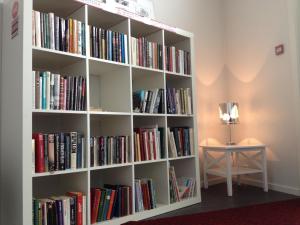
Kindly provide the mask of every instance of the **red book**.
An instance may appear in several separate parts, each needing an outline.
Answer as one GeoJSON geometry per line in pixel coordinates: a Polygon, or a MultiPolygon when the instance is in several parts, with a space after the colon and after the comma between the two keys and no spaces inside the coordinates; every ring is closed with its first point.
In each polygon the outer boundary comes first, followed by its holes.
{"type": "Polygon", "coordinates": [[[117,191],[113,190],[111,192],[110,202],[109,203],[109,207],[107,215],[107,220],[110,220],[111,218],[113,206],[115,196],[115,192],[117,191]]]}
{"type": "Polygon", "coordinates": [[[152,132],[152,136],[153,140],[152,139],[153,143],[153,155],[155,161],[157,158],[156,151],[158,150],[156,149],[157,145],[156,132],[156,130],[154,129],[150,132],[152,132]]]}
{"type": "Polygon", "coordinates": [[[132,206],[132,188],[133,187],[129,186],[129,213],[132,214],[133,213],[132,206]]]}
{"type": "Polygon", "coordinates": [[[37,173],[41,173],[45,172],[45,158],[43,134],[39,133],[34,133],[32,136],[33,139],[35,139],[35,172],[37,173]]]}
{"type": "Polygon", "coordinates": [[[76,225],[83,225],[83,196],[81,192],[68,192],[68,195],[72,197],[76,197],[76,203],[77,203],[76,208],[77,212],[76,210],[76,217],[77,215],[76,222],[77,220],[76,225]]]}
{"type": "Polygon", "coordinates": [[[91,217],[91,222],[92,224],[97,223],[97,217],[99,209],[99,205],[101,196],[101,190],[99,189],[92,189],[92,200],[91,217]]]}

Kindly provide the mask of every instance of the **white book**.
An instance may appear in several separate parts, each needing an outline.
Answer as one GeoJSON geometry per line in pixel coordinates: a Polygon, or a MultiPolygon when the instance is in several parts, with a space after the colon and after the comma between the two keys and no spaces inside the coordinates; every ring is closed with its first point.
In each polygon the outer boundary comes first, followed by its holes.
{"type": "Polygon", "coordinates": [[[35,80],[36,72],[34,71],[32,71],[32,109],[35,109],[36,108],[35,99],[35,80]]]}
{"type": "Polygon", "coordinates": [[[83,221],[83,225],[86,225],[87,223],[87,210],[86,203],[87,205],[86,201],[86,197],[87,196],[83,195],[83,204],[82,211],[83,209],[82,213],[83,217],[82,216],[83,221]]]}
{"type": "Polygon", "coordinates": [[[41,75],[40,77],[40,92],[39,103],[40,101],[39,106],[40,104],[40,109],[42,109],[42,99],[43,87],[42,89],[43,85],[43,79],[41,75]]]}
{"type": "Polygon", "coordinates": [[[36,46],[36,42],[35,38],[36,34],[36,29],[35,25],[36,26],[35,12],[33,9],[32,14],[32,45],[35,46],[36,46]]]}
{"type": "Polygon", "coordinates": [[[161,131],[157,130],[157,135],[156,133],[157,139],[157,153],[156,156],[157,154],[157,159],[161,159],[161,145],[160,132],[161,131]]]}
{"type": "Polygon", "coordinates": [[[59,109],[60,93],[60,76],[59,74],[55,74],[54,77],[54,109],[58,110],[59,109]]]}
{"type": "Polygon", "coordinates": [[[55,13],[49,13],[49,23],[50,27],[49,25],[50,29],[50,47],[51,49],[55,49],[55,29],[54,31],[55,27],[54,14],[55,13]]]}
{"type": "Polygon", "coordinates": [[[150,108],[150,113],[153,113],[154,111],[154,110],[156,99],[159,91],[160,90],[156,89],[151,91],[153,92],[152,96],[150,108]]]}
{"type": "Polygon", "coordinates": [[[181,114],[183,112],[181,112],[180,97],[180,92],[181,91],[177,90],[175,95],[176,105],[176,112],[177,114],[181,114]]]}
{"type": "Polygon", "coordinates": [[[168,134],[168,138],[169,148],[170,151],[169,152],[172,158],[173,158],[177,157],[177,154],[175,142],[173,132],[170,131],[170,128],[167,129],[168,134]]]}
{"type": "Polygon", "coordinates": [[[189,114],[191,115],[192,113],[192,102],[191,89],[189,88],[187,88],[187,105],[188,109],[187,107],[188,113],[189,114]]]}
{"type": "Polygon", "coordinates": [[[128,64],[129,63],[128,60],[128,37],[125,33],[124,36],[124,47],[125,59],[125,63],[128,64]]]}
{"type": "Polygon", "coordinates": [[[54,85],[55,83],[54,78],[55,80],[55,76],[56,75],[52,74],[50,76],[50,109],[53,110],[54,108],[54,90],[55,86],[54,85]]]}
{"type": "Polygon", "coordinates": [[[82,152],[81,157],[81,164],[82,162],[81,168],[84,168],[85,166],[85,138],[83,137],[82,136],[81,141],[82,145],[81,146],[82,150],[81,148],[82,151],[80,152],[82,152]]]}
{"type": "Polygon", "coordinates": [[[32,172],[35,173],[35,139],[32,139],[32,172]]]}
{"type": "Polygon", "coordinates": [[[136,52],[136,40],[133,36],[131,39],[131,49],[132,47],[131,56],[132,64],[135,65],[136,65],[136,57],[137,59],[136,52]]]}
{"type": "Polygon", "coordinates": [[[172,49],[172,63],[173,69],[172,67],[172,72],[176,72],[176,49],[174,46],[170,49],[172,49]]]}
{"type": "Polygon", "coordinates": [[[35,44],[37,47],[41,47],[41,31],[40,16],[40,12],[36,11],[35,12],[35,35],[36,33],[35,38],[35,44]]]}
{"type": "Polygon", "coordinates": [[[82,54],[82,23],[81,21],[77,21],[77,25],[78,39],[78,45],[77,52],[78,54],[82,54]]]}
{"type": "Polygon", "coordinates": [[[46,92],[46,109],[49,110],[50,108],[50,102],[51,96],[50,94],[51,90],[50,92],[51,88],[51,74],[50,72],[46,72],[47,77],[46,92]]]}

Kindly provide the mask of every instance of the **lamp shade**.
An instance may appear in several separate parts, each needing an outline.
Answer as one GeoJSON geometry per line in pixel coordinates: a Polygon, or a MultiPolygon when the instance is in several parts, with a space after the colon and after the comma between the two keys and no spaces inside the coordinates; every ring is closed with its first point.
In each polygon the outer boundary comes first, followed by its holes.
{"type": "Polygon", "coordinates": [[[238,103],[233,102],[229,102],[227,103],[223,103],[219,104],[219,113],[220,119],[223,124],[235,124],[239,123],[239,120],[238,103]]]}

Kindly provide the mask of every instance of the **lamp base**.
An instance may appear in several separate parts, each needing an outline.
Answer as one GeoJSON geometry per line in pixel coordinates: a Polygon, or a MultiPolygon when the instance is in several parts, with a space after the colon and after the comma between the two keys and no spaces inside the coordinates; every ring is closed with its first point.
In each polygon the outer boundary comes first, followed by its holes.
{"type": "Polygon", "coordinates": [[[236,145],[236,143],[234,142],[227,142],[226,145],[231,146],[236,145]]]}

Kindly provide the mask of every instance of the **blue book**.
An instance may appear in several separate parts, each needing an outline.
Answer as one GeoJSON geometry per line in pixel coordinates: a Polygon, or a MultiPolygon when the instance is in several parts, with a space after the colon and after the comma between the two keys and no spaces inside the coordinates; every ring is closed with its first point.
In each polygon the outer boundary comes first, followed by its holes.
{"type": "Polygon", "coordinates": [[[45,109],[43,110],[47,109],[47,98],[46,100],[47,92],[47,74],[48,73],[44,72],[42,74],[42,109],[45,109]]]}
{"type": "Polygon", "coordinates": [[[104,206],[103,213],[101,219],[101,221],[103,221],[107,220],[107,215],[109,207],[112,190],[111,189],[107,189],[106,192],[106,194],[104,202],[104,206]]]}
{"type": "Polygon", "coordinates": [[[125,63],[125,45],[126,43],[124,41],[124,35],[122,32],[121,37],[121,45],[122,59],[122,63],[125,63]]]}
{"type": "Polygon", "coordinates": [[[63,212],[63,205],[62,200],[55,200],[56,204],[57,221],[57,224],[60,225],[64,225],[63,212]]]}

